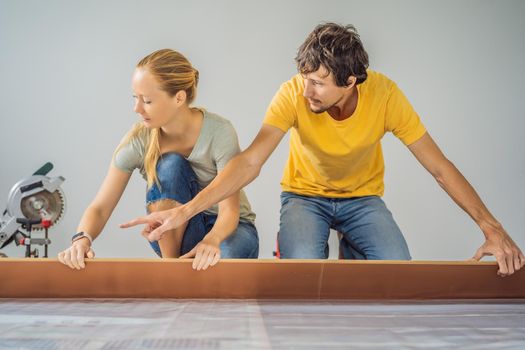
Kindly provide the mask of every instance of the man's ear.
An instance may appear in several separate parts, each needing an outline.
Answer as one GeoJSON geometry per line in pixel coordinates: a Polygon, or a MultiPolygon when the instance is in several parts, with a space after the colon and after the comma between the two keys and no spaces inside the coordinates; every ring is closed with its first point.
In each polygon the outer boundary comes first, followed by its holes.
{"type": "Polygon", "coordinates": [[[353,87],[355,84],[357,80],[358,79],[354,76],[349,76],[347,80],[347,87],[353,87]]]}

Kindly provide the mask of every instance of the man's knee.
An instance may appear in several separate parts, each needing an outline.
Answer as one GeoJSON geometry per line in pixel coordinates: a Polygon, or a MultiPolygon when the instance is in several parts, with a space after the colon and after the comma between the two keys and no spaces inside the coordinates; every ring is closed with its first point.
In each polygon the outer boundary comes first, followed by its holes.
{"type": "Polygon", "coordinates": [[[323,243],[306,239],[292,239],[291,241],[287,239],[282,234],[278,234],[278,242],[280,257],[282,259],[328,259],[328,246],[327,242],[323,243]]]}
{"type": "Polygon", "coordinates": [[[381,242],[375,241],[368,243],[362,250],[343,238],[340,241],[341,256],[345,259],[360,260],[411,260],[411,258],[407,244],[403,236],[401,235],[381,242]]]}
{"type": "Polygon", "coordinates": [[[339,229],[346,237],[341,240],[343,254],[345,258],[355,259],[384,260],[410,260],[411,258],[405,239],[402,233],[389,210],[380,197],[371,196],[360,198],[354,203],[360,204],[354,219],[345,222],[339,229]]]}
{"type": "Polygon", "coordinates": [[[401,249],[392,248],[377,252],[366,259],[370,260],[411,260],[411,257],[409,253],[408,249],[401,249]]]}

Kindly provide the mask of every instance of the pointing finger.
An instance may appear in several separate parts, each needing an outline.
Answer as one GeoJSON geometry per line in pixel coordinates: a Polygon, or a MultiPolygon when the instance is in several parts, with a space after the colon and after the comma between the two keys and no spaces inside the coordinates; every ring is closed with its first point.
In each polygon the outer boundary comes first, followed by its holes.
{"type": "Polygon", "coordinates": [[[139,217],[125,223],[120,224],[119,227],[122,228],[127,228],[135,226],[141,224],[147,224],[148,222],[147,216],[141,216],[143,217],[139,217]]]}

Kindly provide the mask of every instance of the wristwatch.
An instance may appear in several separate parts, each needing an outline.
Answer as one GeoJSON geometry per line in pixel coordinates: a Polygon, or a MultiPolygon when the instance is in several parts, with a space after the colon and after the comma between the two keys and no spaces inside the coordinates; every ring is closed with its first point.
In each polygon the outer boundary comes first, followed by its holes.
{"type": "Polygon", "coordinates": [[[72,236],[72,243],[83,238],[87,238],[89,241],[91,246],[93,242],[93,240],[92,238],[88,233],[84,232],[79,232],[72,236]]]}

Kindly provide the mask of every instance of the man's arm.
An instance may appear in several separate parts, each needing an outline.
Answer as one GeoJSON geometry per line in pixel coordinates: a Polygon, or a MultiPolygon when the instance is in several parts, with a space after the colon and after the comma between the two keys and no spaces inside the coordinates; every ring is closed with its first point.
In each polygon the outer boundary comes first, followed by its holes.
{"type": "Polygon", "coordinates": [[[184,205],[169,210],[152,213],[146,216],[140,217],[123,224],[119,227],[126,228],[140,224],[144,224],[148,225],[145,231],[150,232],[147,238],[151,241],[160,239],[165,231],[178,227],[198,213],[227,198],[241,189],[252,181],[258,176],[263,165],[275,149],[286,133],[275,127],[269,125],[263,124],[258,134],[250,146],[245,150],[230,160],[220,174],[192,200],[184,205]]]}
{"type": "Polygon", "coordinates": [[[523,254],[501,225],[488,210],[474,189],[454,165],[444,155],[427,132],[425,135],[408,147],[424,168],[432,174],[439,184],[448,194],[479,226],[485,236],[486,241],[477,251],[472,259],[478,260],[487,255],[494,255],[499,265],[498,274],[505,276],[513,273],[525,265],[525,258],[523,254]]]}
{"type": "Polygon", "coordinates": [[[186,212],[188,219],[235,193],[253,181],[259,174],[262,167],[284,136],[284,132],[273,126],[263,124],[252,144],[245,150],[229,161],[227,165],[219,175],[202,191],[191,201],[184,205],[181,209],[186,212]]]}

